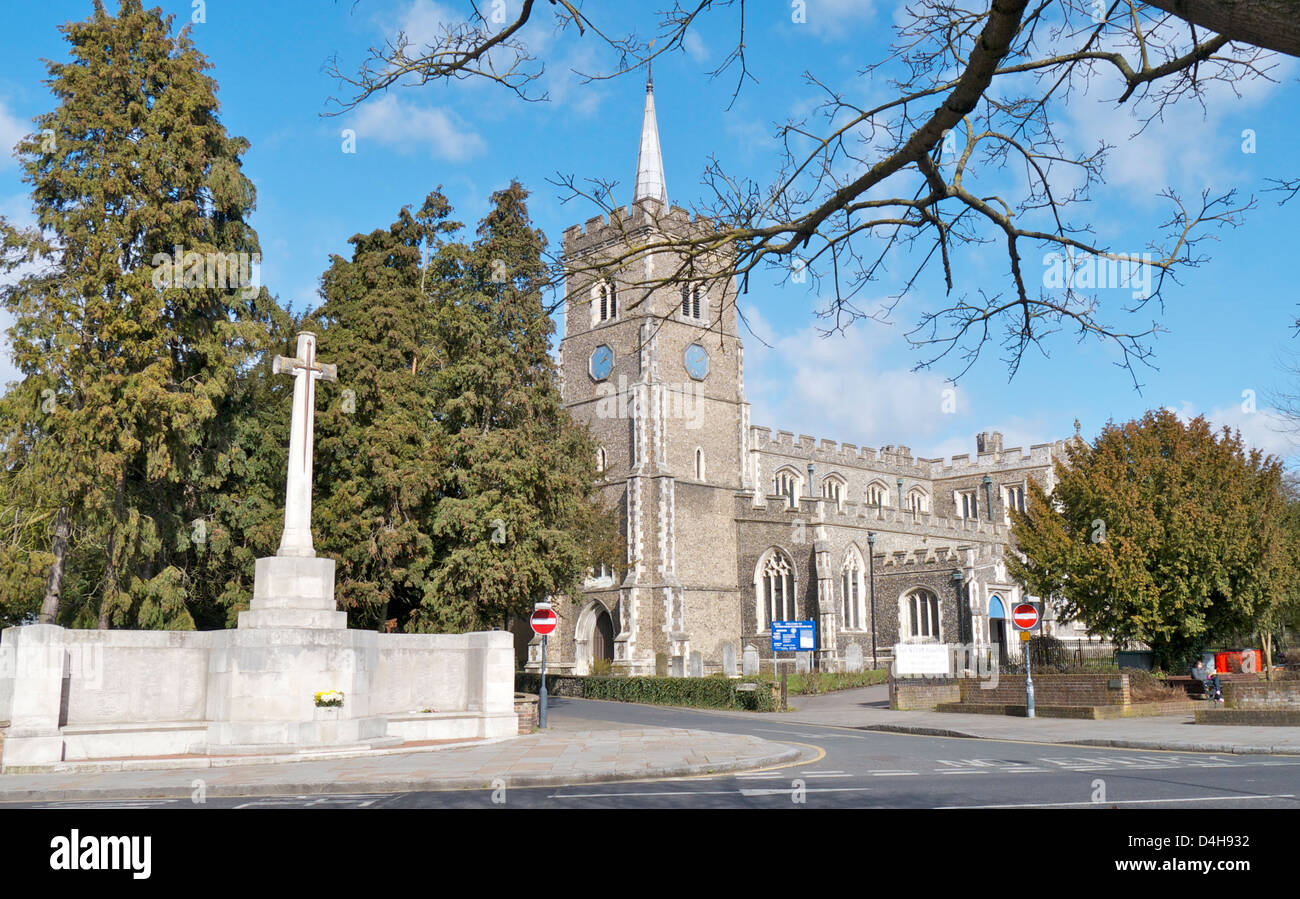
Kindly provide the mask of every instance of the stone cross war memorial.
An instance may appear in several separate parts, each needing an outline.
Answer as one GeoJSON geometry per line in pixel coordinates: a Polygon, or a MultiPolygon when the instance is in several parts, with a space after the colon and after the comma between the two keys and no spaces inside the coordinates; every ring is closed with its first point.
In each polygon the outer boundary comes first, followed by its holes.
{"type": "Polygon", "coordinates": [[[335,561],[316,556],[310,531],[314,404],[317,381],[335,381],[335,368],[316,360],[316,335],[300,333],[294,357],[276,357],[274,371],[295,377],[282,540],[275,556],[257,559],[251,608],[239,614],[237,628],[221,631],[72,630],[45,623],[5,629],[0,640],[0,719],[9,721],[0,764],[4,772],[46,770],[62,762],[185,754],[227,755],[300,754],[314,751],[382,748],[413,741],[506,737],[518,733],[513,701],[513,646],[509,632],[450,634],[388,634],[346,628],[346,613],[337,609],[334,591],[335,561]],[[319,705],[316,694],[332,691],[335,705],[319,705]]]}

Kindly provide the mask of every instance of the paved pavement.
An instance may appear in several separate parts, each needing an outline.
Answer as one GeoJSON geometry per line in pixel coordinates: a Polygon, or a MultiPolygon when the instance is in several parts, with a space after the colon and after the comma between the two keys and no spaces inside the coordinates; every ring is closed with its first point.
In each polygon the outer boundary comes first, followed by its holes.
{"type": "MultiPolygon", "coordinates": [[[[0,803],[13,802],[161,797],[189,798],[199,790],[212,797],[337,794],[428,791],[555,785],[714,775],[771,768],[807,761],[814,750],[793,741],[683,727],[647,727],[644,723],[604,722],[553,714],[548,731],[513,739],[469,744],[397,748],[358,755],[318,755],[311,761],[183,758],[64,765],[54,773],[0,775],[0,803]]],[[[1300,754],[1300,728],[1195,725],[1188,715],[1104,721],[889,711],[884,686],[815,696],[791,696],[795,711],[773,714],[715,712],[760,722],[1021,742],[1240,754],[1300,754]]]]}
{"type": "Polygon", "coordinates": [[[804,748],[741,734],[714,733],[683,728],[595,726],[586,721],[584,730],[575,724],[509,740],[450,747],[423,747],[416,751],[383,750],[359,756],[253,765],[194,766],[208,759],[135,760],[110,771],[86,771],[85,766],[67,765],[57,773],[0,775],[0,802],[167,797],[191,798],[198,791],[213,797],[337,793],[372,793],[496,788],[498,780],[510,788],[716,774],[757,769],[792,762],[807,752],[804,748]]]}
{"type": "Polygon", "coordinates": [[[885,686],[811,696],[791,696],[789,702],[796,710],[778,715],[779,720],[911,734],[1159,750],[1257,754],[1300,753],[1300,727],[1257,726],[1196,725],[1191,714],[1111,720],[1084,720],[1053,718],[1026,718],[992,715],[937,712],[906,712],[889,710],[885,686]]]}

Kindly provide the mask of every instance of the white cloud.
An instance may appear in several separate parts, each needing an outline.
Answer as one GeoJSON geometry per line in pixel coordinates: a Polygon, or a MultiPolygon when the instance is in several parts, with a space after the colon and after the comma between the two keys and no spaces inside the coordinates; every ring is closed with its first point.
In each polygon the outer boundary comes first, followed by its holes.
{"type": "Polygon", "coordinates": [[[31,131],[31,124],[12,114],[4,102],[0,100],[0,171],[17,165],[17,161],[13,156],[13,147],[31,131]]]}
{"type": "MultiPolygon", "coordinates": [[[[14,317],[6,311],[0,311],[0,394],[5,393],[8,382],[19,380],[20,375],[13,361],[12,352],[8,331],[15,323],[14,317]]],[[[35,218],[30,208],[30,198],[25,195],[16,195],[0,199],[0,215],[4,216],[12,226],[20,228],[32,227],[35,223],[35,218]]],[[[37,266],[23,266],[18,269],[4,275],[2,283],[14,283],[37,269],[37,266]]]]}
{"type": "Polygon", "coordinates": [[[1202,414],[1191,401],[1184,400],[1179,407],[1166,407],[1186,423],[1200,413],[1218,430],[1226,426],[1234,431],[1239,431],[1244,444],[1285,460],[1300,454],[1300,444],[1293,426],[1277,410],[1255,405],[1253,399],[1249,402],[1244,400],[1239,404],[1219,407],[1202,414]]]}
{"type": "Polygon", "coordinates": [[[416,152],[422,149],[434,157],[457,161],[482,153],[485,147],[483,139],[451,112],[442,108],[421,106],[390,94],[366,101],[348,121],[348,126],[356,130],[358,150],[364,152],[365,141],[375,141],[403,152],[416,152]]]}
{"type": "Polygon", "coordinates": [[[873,364],[883,345],[897,333],[882,325],[865,323],[849,328],[846,333],[820,337],[815,325],[781,336],[754,306],[742,309],[755,335],[771,345],[766,347],[753,340],[747,341],[745,361],[746,393],[753,406],[752,421],[757,425],[871,446],[893,443],[911,446],[915,455],[932,455],[924,441],[936,442],[968,408],[965,394],[938,374],[900,369],[882,369],[873,364]],[[955,403],[953,414],[943,412],[946,400],[955,403]]]}
{"type": "Polygon", "coordinates": [[[448,27],[466,22],[466,16],[444,5],[427,0],[414,0],[399,22],[398,30],[402,31],[417,49],[437,42],[448,27]]]}
{"type": "Polygon", "coordinates": [[[1253,159],[1242,153],[1240,130],[1229,128],[1226,120],[1245,111],[1257,112],[1271,100],[1296,70],[1293,59],[1276,59],[1277,67],[1265,78],[1242,79],[1230,84],[1220,81],[1201,81],[1199,98],[1188,95],[1180,98],[1143,129],[1143,121],[1154,109],[1149,101],[1142,101],[1140,92],[1121,106],[1116,101],[1124,86],[1121,78],[1102,67],[1089,81],[1086,89],[1065,106],[1065,121],[1072,136],[1072,150],[1089,150],[1102,141],[1113,147],[1106,157],[1105,178],[1111,186],[1142,188],[1141,196],[1152,197],[1167,185],[1188,192],[1198,192],[1207,185],[1244,181],[1242,171],[1253,159]]]}
{"type": "MultiPolygon", "coordinates": [[[[806,26],[819,37],[835,39],[845,37],[855,29],[874,17],[874,2],[870,0],[804,0],[806,20],[806,26]]],[[[787,11],[793,16],[797,10],[791,4],[786,3],[787,11]]]]}
{"type": "Polygon", "coordinates": [[[703,64],[709,60],[709,50],[696,30],[689,30],[683,39],[682,45],[688,56],[694,61],[703,64]]]}

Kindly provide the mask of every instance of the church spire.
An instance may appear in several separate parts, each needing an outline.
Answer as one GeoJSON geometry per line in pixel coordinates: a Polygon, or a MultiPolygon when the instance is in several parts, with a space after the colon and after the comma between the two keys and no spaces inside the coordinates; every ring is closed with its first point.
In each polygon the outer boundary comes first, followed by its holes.
{"type": "Polygon", "coordinates": [[[658,200],[666,210],[668,204],[665,179],[659,140],[653,92],[652,74],[648,65],[647,74],[646,93],[633,204],[647,197],[658,200]]]}

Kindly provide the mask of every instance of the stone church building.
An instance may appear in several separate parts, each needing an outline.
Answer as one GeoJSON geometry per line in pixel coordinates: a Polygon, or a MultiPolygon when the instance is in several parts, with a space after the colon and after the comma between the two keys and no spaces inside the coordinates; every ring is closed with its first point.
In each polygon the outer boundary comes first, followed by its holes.
{"type": "MultiPolygon", "coordinates": [[[[799,665],[849,671],[886,663],[896,642],[981,643],[1018,655],[1009,613],[1024,591],[1009,578],[1004,561],[1010,528],[1008,509],[1024,505],[1031,475],[1051,490],[1053,461],[1065,451],[1063,441],[1005,449],[996,430],[978,435],[974,454],[944,459],[919,458],[903,445],[866,448],[755,425],[750,419],[733,280],[666,281],[677,265],[668,253],[634,259],[635,273],[621,284],[616,264],[606,278],[592,272],[613,256],[655,242],[656,232],[687,234],[709,225],[668,204],[651,86],[648,82],[633,205],[565,230],[566,312],[560,359],[564,406],[596,436],[604,499],[620,509],[628,548],[626,572],[593,572],[580,596],[552,598],[561,623],[548,642],[547,671],[586,673],[602,659],[617,673],[693,676],[771,667],[770,622],[814,619],[819,635],[815,660],[800,652],[799,665]]],[[[1087,635],[1070,623],[1049,622],[1047,632],[1075,641],[1087,635]]],[[[540,639],[528,645],[528,669],[540,662],[540,639]]]]}

